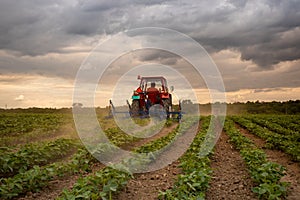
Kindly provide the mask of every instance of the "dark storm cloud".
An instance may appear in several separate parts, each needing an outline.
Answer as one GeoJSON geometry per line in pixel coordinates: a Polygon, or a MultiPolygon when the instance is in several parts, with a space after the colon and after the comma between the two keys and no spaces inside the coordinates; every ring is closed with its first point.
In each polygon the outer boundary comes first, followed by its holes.
{"type": "Polygon", "coordinates": [[[146,50],[141,50],[141,51],[136,53],[137,56],[140,61],[145,62],[149,61],[150,62],[156,62],[160,63],[164,65],[175,65],[180,58],[181,60],[181,57],[169,52],[163,50],[153,49],[144,49],[146,50]]]}
{"type": "Polygon", "coordinates": [[[0,2],[0,49],[15,51],[23,55],[34,55],[43,54],[56,49],[64,45],[64,41],[63,36],[58,33],[61,25],[59,18],[55,17],[55,13],[58,14],[62,8],[59,4],[60,1],[23,1],[25,0],[17,1],[4,0],[0,2]]]}
{"type": "Polygon", "coordinates": [[[146,0],[121,0],[123,1],[117,0],[112,0],[108,1],[104,0],[92,1],[87,1],[81,0],[83,1],[77,1],[79,2],[79,6],[83,8],[82,9],[83,11],[92,12],[99,12],[112,9],[122,8],[127,6],[136,5],[141,5],[145,6],[150,5],[160,4],[165,2],[165,0],[150,0],[152,1],[146,0]]]}
{"type": "MultiPolygon", "coordinates": [[[[68,53],[67,47],[72,47],[81,41],[100,38],[104,35],[108,35],[132,28],[150,26],[159,26],[174,29],[184,33],[192,37],[205,47],[211,53],[226,49],[234,49],[240,52],[242,60],[250,60],[260,67],[272,69],[272,66],[283,61],[292,61],[300,58],[300,30],[300,6],[299,1],[270,0],[258,1],[237,0],[201,1],[192,0],[188,1],[164,1],[160,0],[150,1],[127,0],[123,1],[71,0],[64,1],[52,0],[48,1],[38,0],[21,1],[3,0],[0,3],[0,49],[15,53],[11,55],[27,55],[31,56],[44,55],[51,52],[62,53],[68,53]]],[[[94,45],[86,41],[85,46],[94,45]]],[[[159,59],[161,55],[157,55],[159,59]]]]}
{"type": "Polygon", "coordinates": [[[279,33],[273,36],[272,40],[264,43],[243,47],[240,48],[242,52],[242,59],[247,60],[252,60],[260,66],[265,67],[269,67],[282,61],[290,61],[299,59],[300,55],[300,28],[296,28],[283,33],[279,33]]]}
{"type": "Polygon", "coordinates": [[[71,45],[74,41],[78,40],[78,35],[87,36],[93,36],[106,33],[111,34],[128,28],[128,20],[122,19],[127,12],[133,12],[140,7],[162,3],[159,1],[120,1],[114,0],[110,1],[84,0],[72,1],[74,0],[64,1],[52,0],[48,1],[36,0],[27,1],[23,0],[18,1],[4,0],[0,2],[0,23],[1,27],[0,48],[3,49],[18,51],[22,54],[29,55],[39,55],[51,52],[56,52],[59,48],[71,45]]]}

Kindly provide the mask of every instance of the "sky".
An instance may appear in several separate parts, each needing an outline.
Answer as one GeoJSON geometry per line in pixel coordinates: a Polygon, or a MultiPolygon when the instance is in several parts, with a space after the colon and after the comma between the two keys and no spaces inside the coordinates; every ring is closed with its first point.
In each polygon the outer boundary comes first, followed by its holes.
{"type": "MultiPolygon", "coordinates": [[[[218,68],[223,79],[227,102],[248,101],[282,101],[300,99],[300,0],[217,0],[213,1],[193,0],[180,1],[176,0],[155,0],[151,1],[141,0],[106,1],[94,0],[0,0],[0,108],[33,107],[70,107],[73,102],[73,93],[76,74],[93,49],[103,42],[108,40],[121,32],[136,28],[151,27],[160,27],[174,30],[183,33],[202,45],[218,68]]],[[[168,66],[185,65],[180,57],[171,54],[143,51],[130,62],[136,64],[158,63],[168,66]]],[[[208,88],[203,83],[194,88],[198,96],[198,102],[205,103],[210,101],[208,88]]],[[[100,106],[105,106],[110,95],[97,92],[97,98],[100,106]]],[[[119,63],[129,62],[126,56],[121,56],[113,65],[123,67],[119,63]]],[[[132,88],[136,88],[138,82],[135,78],[132,88]]],[[[114,49],[120,47],[115,43],[114,49]]]]}

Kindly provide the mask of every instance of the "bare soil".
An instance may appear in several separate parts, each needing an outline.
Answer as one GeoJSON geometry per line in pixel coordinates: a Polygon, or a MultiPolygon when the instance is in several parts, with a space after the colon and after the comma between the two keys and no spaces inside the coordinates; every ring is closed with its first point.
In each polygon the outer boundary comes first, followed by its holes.
{"type": "Polygon", "coordinates": [[[138,174],[134,175],[134,179],[131,179],[123,190],[112,199],[119,200],[146,200],[157,199],[160,190],[163,191],[172,188],[173,185],[176,179],[176,176],[182,172],[178,166],[179,161],[175,161],[175,162],[162,169],[155,171],[147,173],[138,174]]]}
{"type": "Polygon", "coordinates": [[[277,163],[285,167],[286,169],[286,174],[282,179],[281,181],[290,182],[290,187],[289,187],[287,199],[290,200],[299,200],[300,198],[300,168],[299,163],[295,162],[292,161],[288,155],[283,152],[278,150],[274,150],[266,149],[265,146],[266,142],[262,139],[252,134],[247,130],[243,128],[236,124],[236,126],[240,131],[243,135],[247,137],[253,141],[257,147],[262,148],[266,154],[269,161],[277,163]]]}
{"type": "MultiPolygon", "coordinates": [[[[164,191],[173,187],[178,175],[183,171],[179,167],[179,162],[178,158],[183,154],[192,141],[194,137],[193,133],[197,133],[199,129],[198,123],[183,134],[177,138],[173,144],[162,153],[160,155],[149,167],[150,170],[153,166],[164,166],[169,163],[166,167],[153,171],[149,170],[147,173],[135,174],[133,179],[130,180],[125,188],[118,194],[113,199],[124,200],[147,200],[158,199],[159,191],[164,191]]],[[[174,128],[163,130],[161,134],[166,136],[174,128]]]]}
{"type": "Polygon", "coordinates": [[[225,199],[223,200],[231,199],[229,200],[252,199],[258,199],[255,195],[251,190],[253,183],[250,176],[248,172],[245,164],[240,155],[238,151],[234,149],[232,145],[229,143],[229,139],[228,135],[222,132],[218,141],[215,147],[214,153],[211,159],[211,167],[213,171],[212,178],[210,182],[210,187],[206,194],[206,199],[211,200],[218,200],[225,199]]]}

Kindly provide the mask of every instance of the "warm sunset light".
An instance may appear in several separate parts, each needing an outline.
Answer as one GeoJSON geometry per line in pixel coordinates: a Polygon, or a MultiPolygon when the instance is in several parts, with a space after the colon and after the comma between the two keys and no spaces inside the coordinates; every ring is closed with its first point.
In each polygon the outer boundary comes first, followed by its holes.
{"type": "Polygon", "coordinates": [[[51,200],[214,200],[300,200],[300,8],[300,0],[0,0],[0,199],[51,200]]]}
{"type": "MultiPolygon", "coordinates": [[[[227,102],[255,100],[268,101],[276,100],[281,101],[300,99],[299,40],[300,31],[298,11],[298,3],[291,1],[283,1],[278,4],[266,1],[229,1],[199,2],[157,1],[146,3],[139,2],[115,3],[102,3],[95,1],[46,1],[40,2],[30,1],[14,3],[10,1],[2,1],[0,11],[1,18],[0,61],[0,107],[4,108],[27,107],[70,107],[72,103],[73,84],[77,71],[84,60],[95,46],[120,31],[142,27],[161,27],[173,29],[191,37],[206,49],[218,67],[222,75],[228,97],[227,102]]],[[[143,62],[155,62],[168,65],[175,65],[176,59],[149,53],[149,55],[142,55],[134,61],[122,60],[122,62],[131,62],[135,64],[143,62]]],[[[208,98],[201,98],[200,103],[209,102],[208,98]]],[[[100,106],[106,106],[106,101],[101,102],[100,106]]],[[[205,86],[199,86],[198,90],[204,90],[205,86]]]]}

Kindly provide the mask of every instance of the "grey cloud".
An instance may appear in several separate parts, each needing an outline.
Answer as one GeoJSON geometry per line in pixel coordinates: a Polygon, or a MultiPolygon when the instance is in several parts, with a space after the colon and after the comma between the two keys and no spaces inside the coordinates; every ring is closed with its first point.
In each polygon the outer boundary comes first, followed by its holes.
{"type": "MultiPolygon", "coordinates": [[[[67,54],[61,57],[62,60],[57,59],[56,56],[35,57],[23,56],[9,56],[0,51],[0,73],[3,75],[8,75],[13,76],[14,74],[33,75],[38,74],[38,75],[54,77],[62,77],[68,79],[72,79],[74,78],[79,67],[81,63],[84,58],[83,56],[76,56],[76,58],[69,58],[67,54]]],[[[2,81],[8,81],[8,79],[2,81]]],[[[15,79],[13,82],[17,82],[15,79]]]]}
{"type": "Polygon", "coordinates": [[[274,35],[272,40],[267,42],[248,46],[240,48],[242,53],[242,60],[252,60],[260,66],[265,67],[272,67],[272,65],[276,64],[282,61],[289,61],[296,60],[300,58],[300,28],[297,28],[274,35]]]}
{"type": "MultiPolygon", "coordinates": [[[[27,1],[23,0],[19,1],[1,0],[0,5],[0,49],[13,52],[19,55],[27,55],[34,56],[46,54],[50,52],[62,53],[69,53],[65,48],[72,46],[78,42],[90,38],[94,40],[102,35],[108,35],[132,28],[150,26],[159,26],[174,29],[184,33],[192,37],[205,47],[211,53],[226,49],[234,49],[241,52],[241,59],[252,61],[262,68],[271,69],[273,65],[283,61],[296,60],[300,58],[299,48],[300,44],[299,36],[300,18],[300,5],[298,1],[266,0],[262,1],[232,0],[224,1],[220,0],[216,1],[165,1],[161,0],[149,1],[128,0],[122,1],[73,0],[65,1],[52,0],[48,1],[37,0],[27,1]]],[[[167,60],[162,59],[171,65],[176,59],[167,60]]]]}
{"type": "MultiPolygon", "coordinates": [[[[299,48],[299,39],[300,13],[300,4],[296,1],[281,1],[220,1],[208,2],[202,1],[196,3],[192,1],[184,3],[178,1],[166,2],[163,4],[139,7],[139,5],[117,9],[124,14],[115,17],[116,21],[120,21],[119,25],[116,25],[116,30],[121,27],[161,26],[177,30],[187,34],[195,39],[205,46],[210,52],[214,52],[228,48],[236,49],[241,52],[241,59],[246,60],[251,60],[260,67],[271,69],[273,65],[283,61],[288,61],[300,59],[299,48]],[[126,20],[121,23],[121,19],[126,15],[126,20]]],[[[112,34],[115,30],[107,28],[112,34]]],[[[114,18],[112,14],[110,17],[114,18]]]]}
{"type": "Polygon", "coordinates": [[[99,23],[98,24],[99,20],[98,17],[93,17],[90,15],[78,14],[77,16],[71,19],[65,24],[68,24],[64,27],[67,34],[72,35],[77,35],[92,36],[98,33],[99,23]],[[88,23],[85,22],[89,21],[88,22],[88,23]]]}
{"type": "Polygon", "coordinates": [[[62,35],[60,31],[62,23],[61,19],[56,15],[59,15],[63,8],[59,1],[14,1],[4,0],[0,2],[0,49],[9,50],[18,52],[22,55],[41,55],[50,52],[55,52],[55,50],[65,45],[66,45],[66,38],[62,35]]]}
{"type": "MultiPolygon", "coordinates": [[[[235,70],[230,70],[228,73],[229,66],[223,68],[221,65],[220,69],[222,74],[227,74],[223,76],[224,83],[226,87],[226,92],[234,91],[238,91],[241,89],[256,89],[256,92],[261,92],[267,88],[271,88],[271,90],[277,91],[281,90],[278,88],[292,88],[299,87],[300,83],[299,76],[300,78],[300,73],[299,62],[297,62],[284,70],[279,68],[275,68],[271,71],[261,71],[259,70],[255,71],[251,71],[247,69],[235,70]]],[[[230,65],[230,63],[227,64],[230,65]]]]}
{"type": "Polygon", "coordinates": [[[174,65],[177,63],[178,59],[182,59],[179,56],[169,52],[163,50],[155,49],[145,49],[147,50],[143,50],[137,53],[138,59],[143,62],[144,61],[150,61],[167,65],[174,65]]]}
{"type": "Polygon", "coordinates": [[[112,8],[118,8],[125,5],[124,3],[129,3],[125,1],[118,1],[114,0],[108,1],[104,0],[96,1],[89,1],[81,0],[83,1],[79,1],[79,8],[80,6],[82,10],[88,12],[96,12],[108,10],[112,8]]]}
{"type": "Polygon", "coordinates": [[[300,58],[299,50],[299,35],[298,31],[300,24],[299,17],[300,19],[300,4],[295,1],[279,1],[275,2],[271,1],[248,1],[247,3],[236,6],[235,4],[224,6],[209,13],[207,15],[211,19],[204,20],[200,17],[198,23],[194,24],[195,29],[200,31],[197,33],[193,33],[193,37],[202,44],[211,52],[213,52],[229,48],[235,49],[241,52],[242,56],[242,59],[252,61],[261,67],[266,68],[270,68],[274,65],[282,61],[292,60],[296,60],[300,58]],[[287,33],[291,35],[289,38],[286,37],[287,33]]]}
{"type": "Polygon", "coordinates": [[[247,2],[247,0],[231,0],[227,1],[229,2],[236,7],[239,7],[240,8],[245,6],[247,2]]]}
{"type": "Polygon", "coordinates": [[[149,5],[160,4],[166,1],[162,0],[154,0],[150,1],[146,0],[121,0],[123,1],[115,0],[109,0],[111,1],[103,0],[92,0],[88,1],[82,0],[80,1],[78,1],[79,8],[80,6],[83,11],[92,12],[100,12],[112,9],[120,8],[134,5],[134,6],[139,5],[144,5],[142,6],[149,5]]]}
{"type": "MultiPolygon", "coordinates": [[[[133,13],[138,13],[139,10],[143,10],[146,6],[155,5],[164,2],[160,0],[150,1],[137,1],[128,0],[120,1],[116,0],[108,1],[100,0],[79,1],[75,6],[71,8],[67,8],[64,16],[67,20],[67,22],[63,28],[64,28],[67,34],[73,34],[78,35],[89,36],[105,34],[112,34],[129,29],[131,27],[136,27],[137,25],[136,20],[142,16],[137,16],[133,13]]],[[[146,22],[142,22],[146,25],[149,24],[146,22]]]]}

